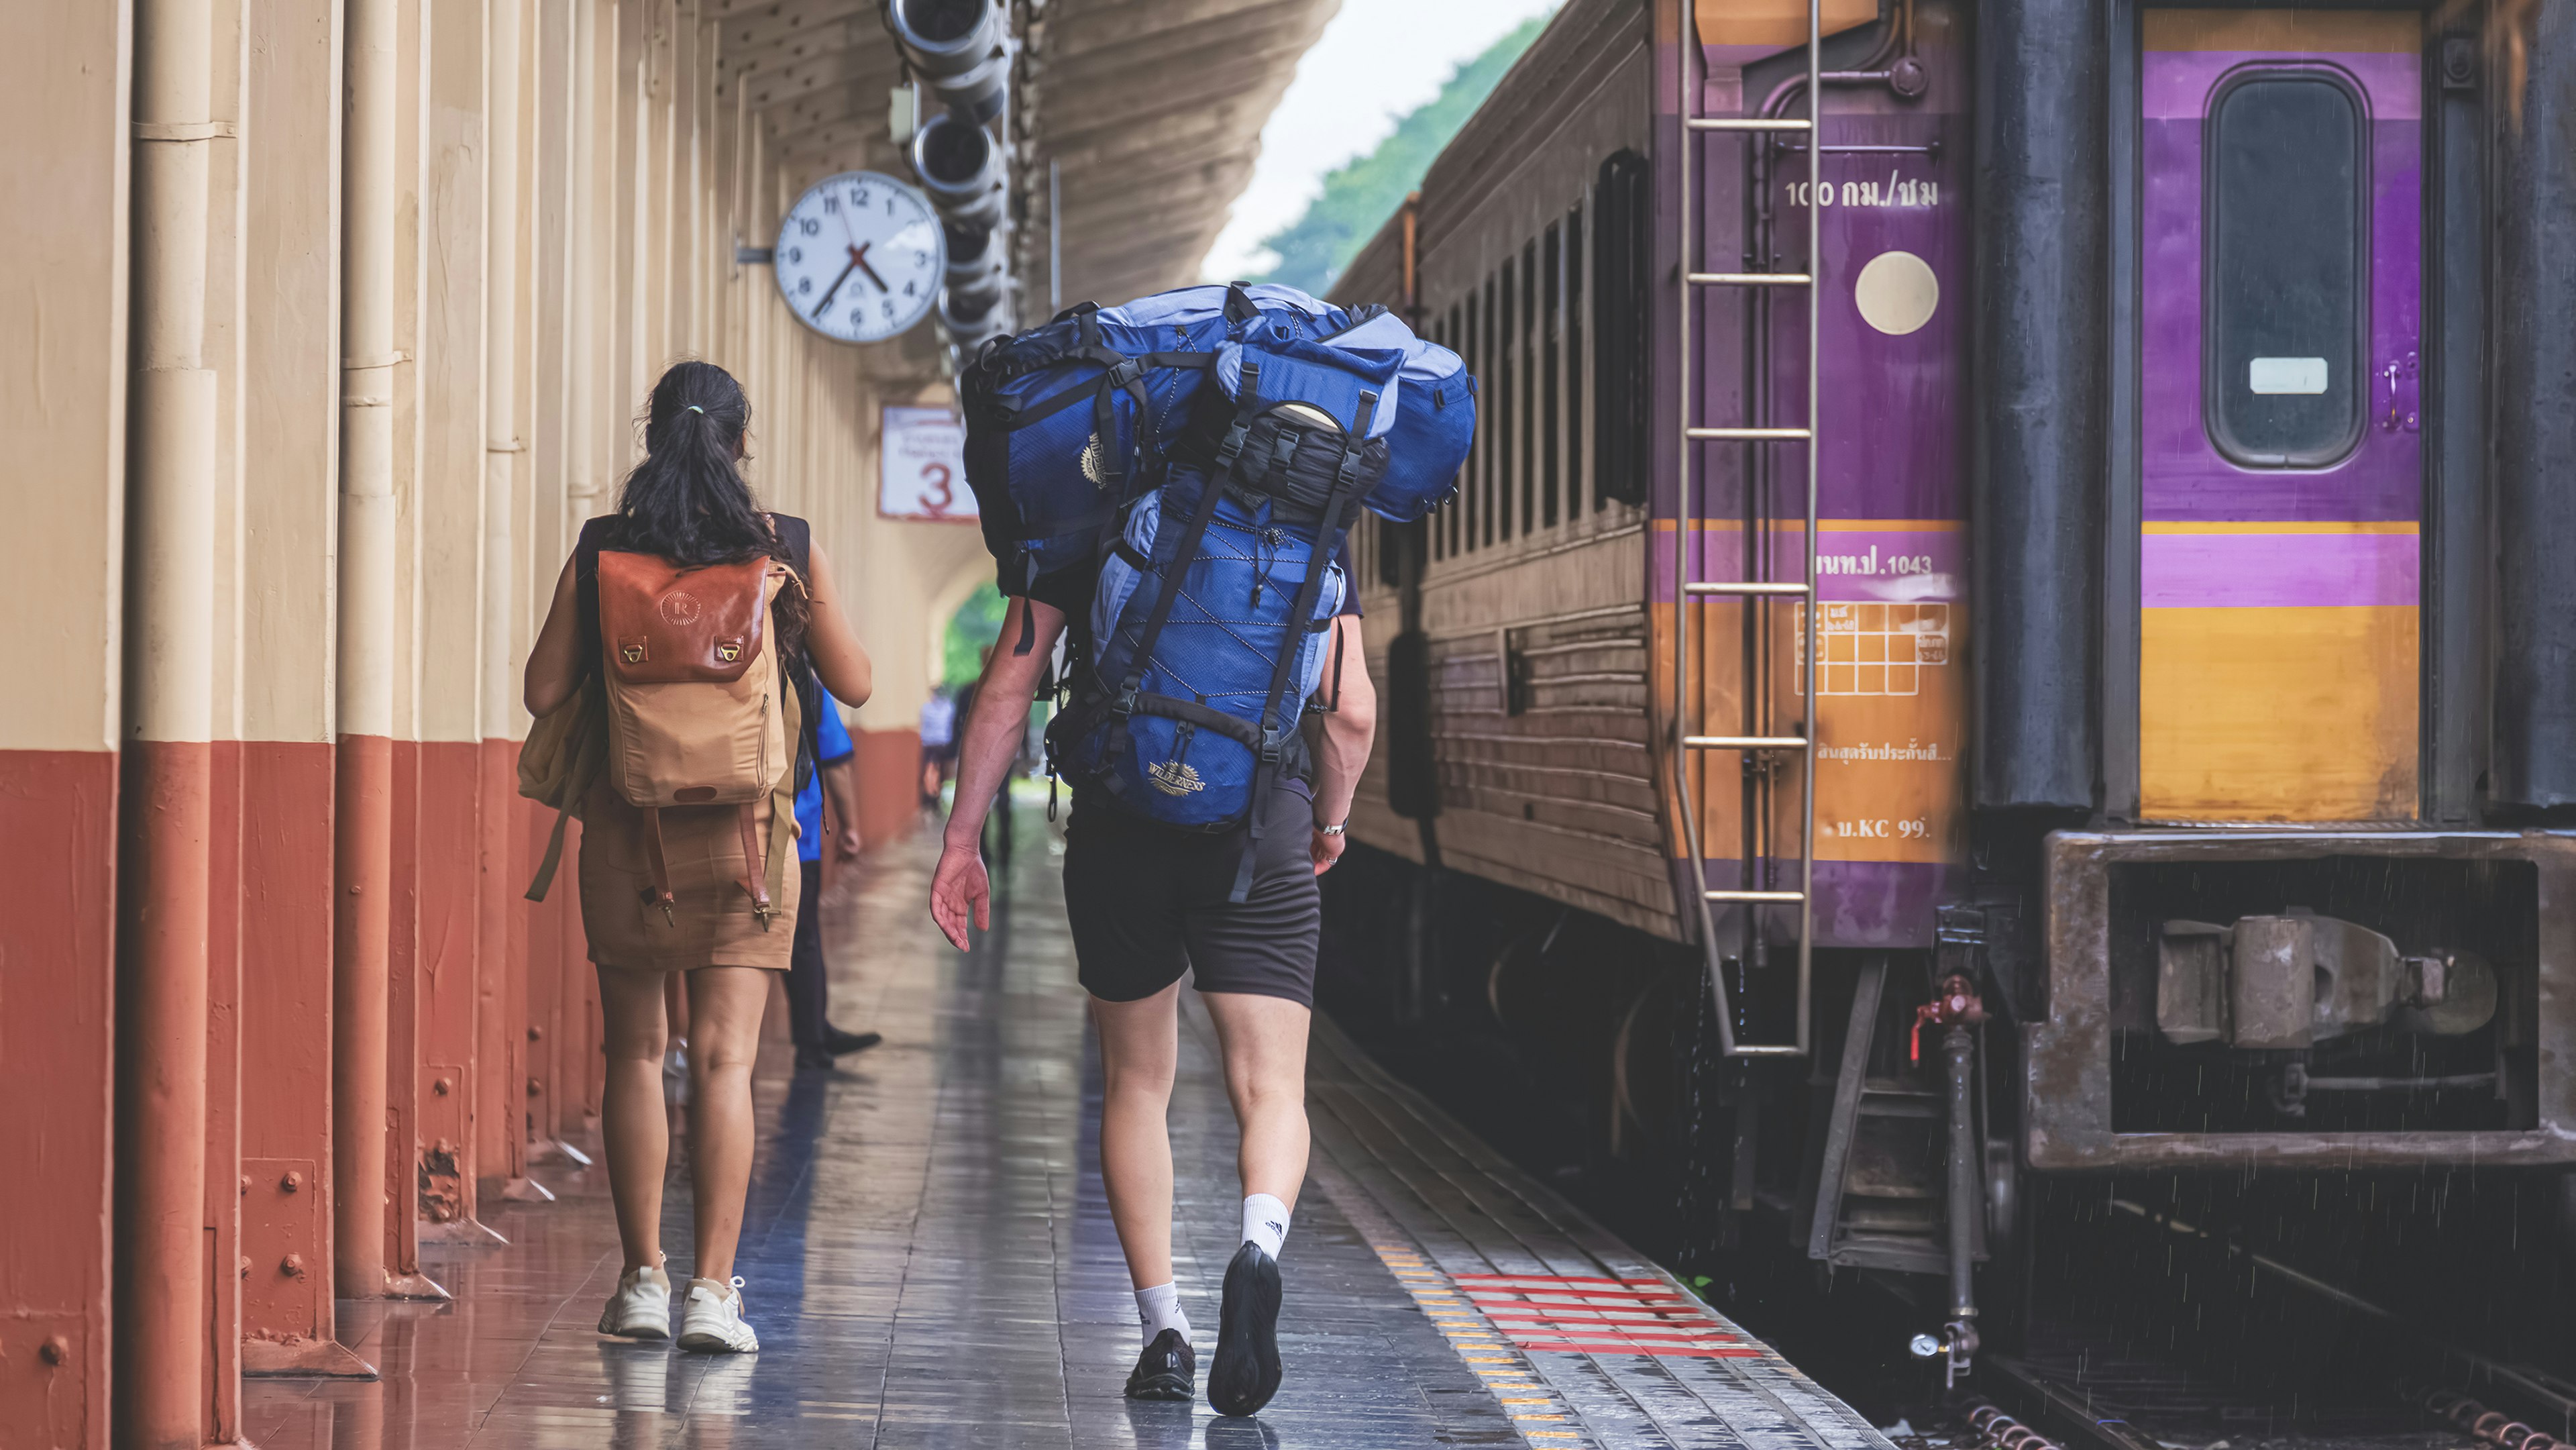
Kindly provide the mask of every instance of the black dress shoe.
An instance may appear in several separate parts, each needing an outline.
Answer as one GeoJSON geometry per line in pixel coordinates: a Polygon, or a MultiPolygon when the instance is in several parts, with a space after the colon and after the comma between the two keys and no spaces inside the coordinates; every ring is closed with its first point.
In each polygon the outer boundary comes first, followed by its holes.
{"type": "Polygon", "coordinates": [[[795,1052],[795,1068],[800,1071],[831,1071],[836,1065],[834,1057],[827,1049],[819,1047],[798,1047],[795,1052]]]}
{"type": "Polygon", "coordinates": [[[1195,1396],[1195,1352],[1177,1329],[1166,1328],[1142,1352],[1126,1383],[1125,1394],[1129,1399],[1188,1402],[1195,1396]]]}
{"type": "Polygon", "coordinates": [[[826,1024],[823,1051],[831,1056],[845,1055],[870,1048],[882,1042],[882,1034],[875,1032],[850,1033],[826,1024]]]}
{"type": "Polygon", "coordinates": [[[1209,1403],[1221,1416],[1249,1416],[1262,1409],[1276,1393],[1282,1374],[1276,1343],[1276,1325],[1281,1303],[1281,1282],[1277,1263],[1256,1244],[1246,1241],[1230,1263],[1223,1284],[1218,1343],[1212,1363],[1209,1385],[1209,1403]]]}

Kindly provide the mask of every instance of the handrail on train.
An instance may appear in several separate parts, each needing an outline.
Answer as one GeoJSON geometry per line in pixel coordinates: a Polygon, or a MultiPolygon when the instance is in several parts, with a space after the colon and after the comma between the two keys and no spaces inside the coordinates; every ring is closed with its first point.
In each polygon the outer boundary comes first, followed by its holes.
{"type": "MultiPolygon", "coordinates": [[[[1818,488],[1820,227],[1811,215],[1803,272],[1720,273],[1696,271],[1703,248],[1693,198],[1694,138],[1705,133],[1814,132],[1821,113],[1821,0],[1807,0],[1805,85],[1810,117],[1709,117],[1692,114],[1704,93],[1692,76],[1698,49],[1694,4],[1680,0],[1679,90],[1684,106],[1678,206],[1684,289],[1679,324],[1679,443],[1675,500],[1673,766],[1677,816],[1723,1054],[1729,1058],[1807,1056],[1812,1050],[1813,925],[1817,625],[1811,605],[1817,576],[1818,488]],[[1692,288],[1718,287],[1807,288],[1806,422],[1802,428],[1702,424],[1694,421],[1692,378],[1692,288]],[[1743,531],[1745,553],[1738,581],[1694,580],[1693,461],[1696,444],[1716,441],[1805,443],[1804,575],[1799,581],[1766,580],[1771,552],[1753,528],[1743,531]],[[1768,640],[1769,605],[1774,598],[1796,598],[1801,655],[1801,724],[1796,736],[1696,733],[1691,677],[1693,604],[1724,596],[1740,597],[1756,614],[1743,675],[1748,724],[1755,726],[1762,685],[1754,650],[1768,640]],[[1692,767],[1709,751],[1802,754],[1798,888],[1752,889],[1759,843],[1749,814],[1743,851],[1744,889],[1710,889],[1692,767]],[[1742,905],[1748,909],[1747,940],[1758,946],[1761,907],[1795,905],[1798,913],[1795,1035],[1791,1043],[1739,1042],[1716,930],[1714,904],[1742,905]]],[[[1821,184],[1822,145],[1805,147],[1810,189],[1821,184]]]]}

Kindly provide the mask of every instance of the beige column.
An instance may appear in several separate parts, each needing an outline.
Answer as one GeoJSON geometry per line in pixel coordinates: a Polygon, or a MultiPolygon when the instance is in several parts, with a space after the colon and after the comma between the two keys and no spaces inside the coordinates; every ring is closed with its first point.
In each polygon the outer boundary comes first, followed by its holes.
{"type": "Polygon", "coordinates": [[[347,0],[344,147],[341,466],[336,714],[339,744],[336,774],[333,1105],[334,1257],[341,1297],[378,1297],[385,1293],[387,965],[389,932],[396,583],[393,428],[398,99],[400,92],[399,0],[347,0]]]}
{"type": "Polygon", "coordinates": [[[122,832],[116,1263],[117,1439],[123,1446],[193,1450],[201,1443],[204,1327],[195,1311],[205,1296],[204,1208],[211,777],[217,374],[205,361],[213,22],[210,0],[139,0],[133,30],[132,460],[126,488],[131,601],[126,643],[125,818],[122,832]]]}
{"type": "Polygon", "coordinates": [[[522,883],[514,882],[512,828],[520,814],[515,789],[521,639],[519,518],[526,458],[519,365],[525,346],[519,272],[522,249],[522,44],[527,18],[519,0],[487,0],[486,111],[484,441],[479,779],[479,876],[477,908],[474,1170],[480,1176],[516,1186],[524,1179],[524,1133],[520,1131],[526,1017],[523,954],[514,963],[513,922],[522,883]]]}

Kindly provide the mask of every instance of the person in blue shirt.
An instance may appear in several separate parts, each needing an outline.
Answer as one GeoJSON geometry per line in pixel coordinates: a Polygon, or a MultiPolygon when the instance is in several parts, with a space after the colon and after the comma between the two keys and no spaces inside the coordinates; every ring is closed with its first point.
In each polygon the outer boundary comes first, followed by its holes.
{"type": "Polygon", "coordinates": [[[852,768],[854,748],[837,704],[818,684],[813,694],[819,705],[811,738],[816,766],[797,796],[796,809],[804,908],[798,913],[790,967],[785,986],[798,1069],[830,1069],[839,1055],[872,1047],[882,1040],[877,1032],[850,1033],[834,1027],[827,1021],[828,979],[822,952],[820,895],[826,796],[830,796],[834,847],[842,860],[854,859],[860,849],[852,768]]]}

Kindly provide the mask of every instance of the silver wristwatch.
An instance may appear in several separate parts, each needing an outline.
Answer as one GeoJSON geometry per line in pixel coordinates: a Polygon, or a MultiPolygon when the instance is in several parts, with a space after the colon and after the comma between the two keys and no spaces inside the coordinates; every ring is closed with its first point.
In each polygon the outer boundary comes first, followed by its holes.
{"type": "Polygon", "coordinates": [[[1317,824],[1315,828],[1319,833],[1329,836],[1341,836],[1345,834],[1347,829],[1347,821],[1330,825],[1317,824]]]}

